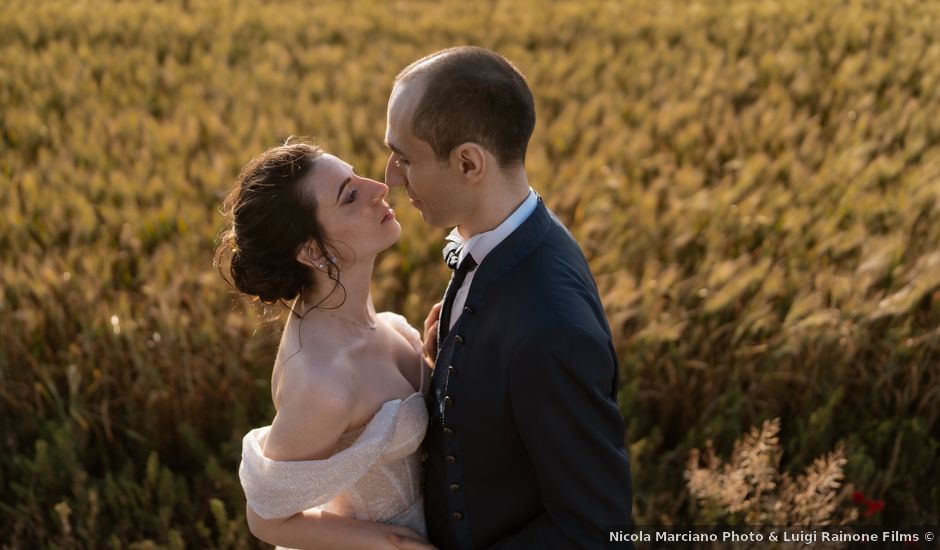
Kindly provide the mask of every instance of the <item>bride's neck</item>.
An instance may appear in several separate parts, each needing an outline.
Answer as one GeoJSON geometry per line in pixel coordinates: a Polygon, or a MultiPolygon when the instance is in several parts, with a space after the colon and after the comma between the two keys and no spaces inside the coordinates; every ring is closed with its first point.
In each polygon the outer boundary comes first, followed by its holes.
{"type": "Polygon", "coordinates": [[[312,307],[317,306],[333,315],[358,324],[374,325],[376,314],[371,295],[371,282],[374,265],[374,257],[369,261],[355,263],[347,267],[340,267],[333,271],[339,283],[320,271],[315,272],[315,287],[304,292],[300,299],[301,314],[312,307]]]}

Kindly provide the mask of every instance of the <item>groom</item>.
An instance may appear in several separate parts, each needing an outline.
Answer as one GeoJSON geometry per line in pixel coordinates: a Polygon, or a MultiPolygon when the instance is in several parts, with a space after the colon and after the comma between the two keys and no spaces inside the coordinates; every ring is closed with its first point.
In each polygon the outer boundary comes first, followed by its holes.
{"type": "MultiPolygon", "coordinates": [[[[443,302],[432,310],[425,325],[426,351],[436,360],[429,398],[430,422],[426,438],[425,506],[430,543],[441,548],[596,548],[608,540],[607,526],[630,524],[632,494],[629,461],[624,449],[624,423],[616,402],[617,363],[607,322],[589,266],[573,237],[529,186],[523,161],[535,121],[534,100],[525,80],[515,67],[495,52],[475,47],[461,47],[441,51],[412,63],[398,75],[388,104],[386,142],[392,152],[386,170],[386,184],[403,187],[425,222],[434,227],[452,227],[444,257],[454,272],[443,302]]],[[[396,539],[400,548],[427,548],[414,540],[396,539]]]]}

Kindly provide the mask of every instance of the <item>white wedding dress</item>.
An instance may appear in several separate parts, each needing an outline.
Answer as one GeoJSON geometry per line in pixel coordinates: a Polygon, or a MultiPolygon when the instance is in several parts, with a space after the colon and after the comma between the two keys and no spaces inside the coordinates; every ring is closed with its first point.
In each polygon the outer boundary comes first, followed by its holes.
{"type": "Polygon", "coordinates": [[[358,519],[407,526],[426,537],[422,492],[422,466],[418,451],[424,437],[428,422],[428,415],[424,398],[430,378],[425,372],[420,334],[402,316],[389,312],[378,314],[400,332],[414,345],[417,361],[421,362],[420,392],[384,403],[367,424],[361,428],[343,434],[330,457],[322,460],[300,461],[275,461],[264,457],[262,450],[271,426],[254,429],[244,436],[239,476],[249,504],[256,513],[265,519],[282,518],[312,508],[358,519]]]}

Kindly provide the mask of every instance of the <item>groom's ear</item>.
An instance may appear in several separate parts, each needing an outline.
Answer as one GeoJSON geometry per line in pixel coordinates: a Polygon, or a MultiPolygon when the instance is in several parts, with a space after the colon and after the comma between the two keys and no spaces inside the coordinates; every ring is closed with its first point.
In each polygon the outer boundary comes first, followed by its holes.
{"type": "Polygon", "coordinates": [[[472,142],[468,142],[458,146],[454,151],[455,160],[460,171],[464,177],[474,181],[481,179],[485,171],[487,161],[485,152],[481,146],[472,142]]]}

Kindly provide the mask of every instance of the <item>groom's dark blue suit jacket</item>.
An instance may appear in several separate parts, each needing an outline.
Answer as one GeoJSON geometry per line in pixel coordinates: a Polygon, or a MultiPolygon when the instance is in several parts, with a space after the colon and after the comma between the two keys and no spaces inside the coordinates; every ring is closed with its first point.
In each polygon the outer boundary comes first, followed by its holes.
{"type": "Polygon", "coordinates": [[[608,326],[594,280],[582,252],[565,226],[540,201],[532,216],[486,256],[474,275],[464,311],[439,346],[429,399],[430,421],[426,438],[425,506],[430,542],[442,548],[586,548],[603,546],[608,536],[605,527],[630,524],[632,495],[629,461],[624,449],[624,422],[616,402],[617,363],[608,326]]]}

